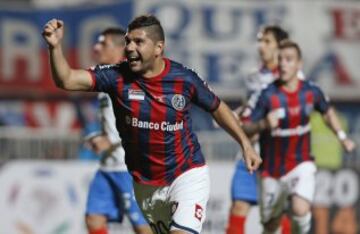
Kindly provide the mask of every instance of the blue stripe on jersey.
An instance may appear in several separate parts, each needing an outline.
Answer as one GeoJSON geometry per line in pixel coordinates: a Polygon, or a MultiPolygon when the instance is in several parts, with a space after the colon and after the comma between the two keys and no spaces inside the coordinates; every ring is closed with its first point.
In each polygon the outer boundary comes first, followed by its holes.
{"type": "MultiPolygon", "coordinates": [[[[177,159],[175,155],[170,157],[167,156],[170,154],[165,154],[165,180],[169,183],[174,180],[175,177],[176,167],[178,167],[176,160],[177,159]]],[[[175,138],[176,131],[172,132],[165,132],[164,138],[165,142],[165,152],[174,152],[176,149],[176,140],[172,140],[168,141],[166,140],[175,138]],[[172,144],[167,143],[172,141],[172,144]]],[[[163,82],[162,85],[163,92],[164,94],[164,90],[171,90],[170,93],[177,93],[174,90],[175,82],[170,83],[163,82]]],[[[176,119],[176,111],[168,111],[168,109],[173,107],[167,107],[165,116],[167,121],[172,121],[176,119]]]]}
{"type": "MultiPolygon", "coordinates": [[[[280,160],[280,173],[283,174],[285,173],[286,169],[286,163],[287,152],[289,147],[289,143],[290,139],[287,137],[281,137],[280,140],[280,156],[279,154],[280,160]]],[[[283,128],[289,128],[290,125],[288,115],[288,101],[287,97],[283,92],[279,92],[279,94],[280,106],[285,109],[286,113],[286,118],[281,119],[281,121],[283,128]]]]}
{"type": "MultiPolygon", "coordinates": [[[[306,109],[306,104],[307,106],[306,99],[306,95],[307,91],[302,88],[299,92],[299,101],[302,108],[301,119],[300,123],[303,127],[304,126],[309,123],[309,117],[305,115],[307,114],[305,113],[306,109]]],[[[306,137],[311,135],[308,133],[300,136],[299,135],[299,139],[296,150],[296,162],[298,163],[302,162],[302,152],[303,146],[306,140],[306,137]]],[[[310,145],[309,146],[310,148],[310,145]]]]}
{"type": "MultiPolygon", "coordinates": [[[[191,127],[191,118],[189,118],[190,114],[185,116],[184,129],[182,132],[181,143],[182,148],[187,150],[184,150],[185,160],[188,161],[188,156],[191,155],[192,155],[193,159],[195,157],[194,152],[194,145],[189,145],[189,141],[191,144],[192,139],[189,138],[189,130],[191,127]]],[[[181,168],[181,171],[184,172],[190,167],[189,163],[185,163],[181,168]]]]}
{"type": "MultiPolygon", "coordinates": [[[[144,144],[139,144],[139,147],[140,145],[142,151],[146,153],[143,154],[141,165],[143,174],[142,175],[143,177],[148,178],[152,178],[151,167],[150,169],[151,162],[149,159],[149,151],[150,145],[147,143],[150,142],[150,131],[149,129],[145,129],[141,131],[139,131],[139,136],[138,134],[139,140],[139,142],[146,143],[144,144]]],[[[147,103],[148,101],[146,98],[144,101],[140,101],[140,109],[139,120],[151,120],[150,116],[151,112],[151,104],[147,103]]],[[[142,90],[147,90],[143,88],[142,90]]]]}

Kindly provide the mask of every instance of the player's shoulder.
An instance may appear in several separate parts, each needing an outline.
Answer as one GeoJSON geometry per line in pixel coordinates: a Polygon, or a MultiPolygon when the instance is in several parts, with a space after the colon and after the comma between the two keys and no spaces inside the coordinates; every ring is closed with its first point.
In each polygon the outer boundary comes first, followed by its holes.
{"type": "Polygon", "coordinates": [[[267,94],[271,94],[276,93],[279,89],[279,80],[275,80],[277,81],[274,81],[269,84],[265,87],[261,89],[261,93],[267,94]]]}
{"type": "Polygon", "coordinates": [[[182,79],[185,81],[190,81],[195,78],[199,78],[200,77],[196,71],[178,62],[171,60],[170,59],[171,67],[171,75],[177,78],[178,79],[182,79]]]}
{"type": "Polygon", "coordinates": [[[302,80],[301,83],[302,81],[302,86],[306,89],[314,90],[317,91],[321,91],[321,87],[320,89],[319,85],[312,81],[306,80],[302,80]]]}

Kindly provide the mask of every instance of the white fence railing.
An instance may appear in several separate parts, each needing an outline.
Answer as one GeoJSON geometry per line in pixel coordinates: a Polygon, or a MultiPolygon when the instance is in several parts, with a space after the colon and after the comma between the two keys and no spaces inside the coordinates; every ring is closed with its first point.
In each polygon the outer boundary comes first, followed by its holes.
{"type": "Polygon", "coordinates": [[[0,128],[0,161],[11,159],[60,159],[75,158],[77,157],[80,141],[80,137],[79,133],[74,132],[62,131],[58,129],[47,129],[19,128],[13,127],[9,128],[0,128]]]}
{"type": "MultiPolygon", "coordinates": [[[[79,157],[79,149],[81,142],[81,136],[79,132],[60,131],[59,129],[42,129],[20,128],[0,128],[0,161],[3,161],[11,159],[74,159],[79,157]]],[[[207,161],[230,161],[235,160],[240,148],[238,144],[227,134],[221,130],[217,130],[215,131],[206,131],[198,132],[197,135],[201,145],[203,153],[207,161]]],[[[352,167],[360,167],[360,152],[358,149],[357,151],[345,157],[343,161],[345,166],[352,167]]],[[[329,140],[328,136],[320,137],[317,135],[315,141],[322,145],[329,140]]],[[[360,145],[360,135],[356,136],[351,136],[354,138],[358,145],[360,145]]],[[[330,154],[328,158],[332,157],[330,154]]]]}

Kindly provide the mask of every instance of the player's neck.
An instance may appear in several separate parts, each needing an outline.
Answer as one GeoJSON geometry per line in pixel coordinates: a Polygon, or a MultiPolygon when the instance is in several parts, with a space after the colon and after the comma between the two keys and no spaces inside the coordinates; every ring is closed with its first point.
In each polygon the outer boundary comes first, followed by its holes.
{"type": "Polygon", "coordinates": [[[141,75],[145,78],[150,79],[159,75],[164,71],[166,65],[164,59],[161,57],[160,57],[155,60],[153,65],[152,68],[148,69],[144,74],[141,75]]]}
{"type": "Polygon", "coordinates": [[[284,89],[288,92],[295,92],[298,88],[299,83],[299,79],[297,77],[293,77],[295,78],[292,78],[288,81],[283,83],[283,89],[284,89]]]}

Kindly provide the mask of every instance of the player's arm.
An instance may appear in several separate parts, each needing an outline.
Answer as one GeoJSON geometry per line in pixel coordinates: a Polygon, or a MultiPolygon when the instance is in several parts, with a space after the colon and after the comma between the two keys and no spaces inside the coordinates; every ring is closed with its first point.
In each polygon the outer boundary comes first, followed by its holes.
{"type": "Polygon", "coordinates": [[[355,147],[355,143],[350,139],[342,128],[338,117],[333,107],[329,107],[327,111],[322,115],[324,120],[327,125],[337,136],[342,145],[347,152],[351,152],[353,151],[355,147]]]}
{"type": "Polygon", "coordinates": [[[277,127],[278,127],[279,119],[278,119],[276,111],[272,111],[268,113],[265,118],[263,118],[257,121],[248,121],[243,123],[243,127],[244,131],[248,136],[248,137],[252,137],[257,134],[265,130],[269,129],[273,129],[277,127]]]}
{"type": "Polygon", "coordinates": [[[65,58],[61,45],[64,33],[64,25],[63,21],[56,19],[52,19],[45,25],[42,34],[45,40],[48,45],[50,62],[52,77],[57,87],[67,90],[90,90],[93,83],[91,75],[88,71],[84,70],[80,70],[72,69],[65,58]]]}
{"type": "Polygon", "coordinates": [[[254,171],[258,168],[262,161],[258,155],[253,148],[249,140],[242,129],[238,121],[235,117],[233,113],[230,109],[225,103],[221,101],[217,109],[212,112],[212,116],[220,126],[226,130],[242,147],[243,151],[244,158],[246,162],[248,170],[252,173],[254,171]]]}

